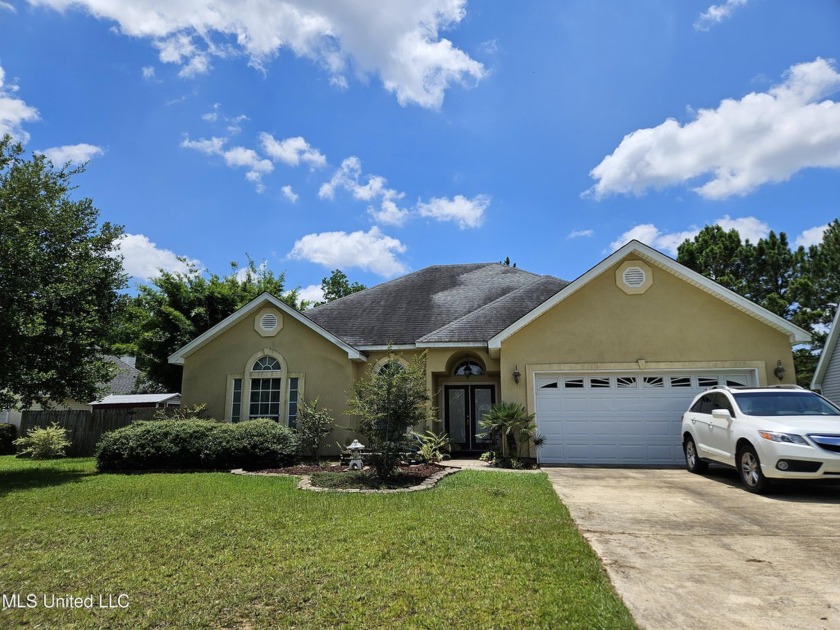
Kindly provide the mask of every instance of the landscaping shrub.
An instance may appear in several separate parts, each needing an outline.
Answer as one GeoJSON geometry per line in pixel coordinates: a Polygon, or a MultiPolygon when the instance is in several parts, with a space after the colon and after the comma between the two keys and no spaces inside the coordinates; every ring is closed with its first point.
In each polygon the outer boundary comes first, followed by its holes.
{"type": "Polygon", "coordinates": [[[255,469],[282,467],[294,463],[299,455],[299,441],[293,431],[271,420],[261,419],[234,424],[223,423],[207,420],[154,421],[138,422],[106,434],[96,447],[97,468],[101,471],[152,470],[212,470],[236,468],[255,469]]]}
{"type": "Polygon", "coordinates": [[[8,455],[15,454],[16,450],[14,442],[17,437],[17,428],[15,425],[8,423],[0,423],[0,455],[8,455]]]}
{"type": "Polygon", "coordinates": [[[15,439],[14,444],[20,449],[19,456],[30,456],[34,459],[50,459],[64,457],[67,449],[71,444],[66,437],[66,430],[55,422],[48,427],[37,427],[29,431],[28,435],[15,439]]]}

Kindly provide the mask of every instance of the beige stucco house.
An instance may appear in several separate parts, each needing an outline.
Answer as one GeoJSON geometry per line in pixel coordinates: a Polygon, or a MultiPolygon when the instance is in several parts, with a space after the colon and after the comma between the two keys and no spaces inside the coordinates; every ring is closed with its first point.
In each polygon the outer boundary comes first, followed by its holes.
{"type": "MultiPolygon", "coordinates": [[[[477,422],[494,401],[521,402],[533,414],[546,441],[537,454],[541,464],[671,465],[681,462],[680,416],[696,393],[714,385],[762,385],[793,382],[792,345],[809,341],[809,333],[634,240],[570,283],[498,264],[466,264],[429,267],[300,314],[273,296],[262,295],[172,355],[169,362],[183,365],[182,404],[207,403],[210,415],[232,421],[267,415],[294,427],[299,400],[316,398],[335,412],[339,425],[355,426],[356,419],[344,415],[346,399],[355,379],[385,364],[389,347],[406,357],[427,351],[427,381],[436,409],[438,427],[448,432],[457,450],[472,452],[486,450],[477,422]],[[773,373],[780,364],[787,369],[781,381],[773,373]]],[[[352,434],[337,429],[335,440],[349,440],[352,434]]]]}

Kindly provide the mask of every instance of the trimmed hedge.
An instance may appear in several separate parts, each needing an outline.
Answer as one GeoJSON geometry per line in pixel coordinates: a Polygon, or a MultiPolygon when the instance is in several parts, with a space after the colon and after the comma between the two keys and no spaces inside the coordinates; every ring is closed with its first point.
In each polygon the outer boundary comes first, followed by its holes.
{"type": "Polygon", "coordinates": [[[8,423],[0,423],[0,455],[12,455],[16,453],[16,448],[13,441],[17,438],[17,428],[15,425],[8,423]]]}
{"type": "Polygon", "coordinates": [[[203,420],[173,420],[141,421],[105,434],[96,449],[97,467],[100,471],[169,470],[217,470],[239,468],[254,470],[287,466],[295,463],[299,458],[300,445],[298,437],[294,431],[270,419],[257,419],[234,424],[203,420]]]}

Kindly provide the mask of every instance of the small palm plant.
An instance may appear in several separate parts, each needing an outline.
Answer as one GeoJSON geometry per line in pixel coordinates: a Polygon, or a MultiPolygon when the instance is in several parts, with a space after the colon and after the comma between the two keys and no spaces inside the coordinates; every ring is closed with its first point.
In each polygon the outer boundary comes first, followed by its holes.
{"type": "Polygon", "coordinates": [[[489,436],[497,442],[499,451],[497,460],[508,462],[518,461],[522,455],[523,449],[529,442],[533,442],[535,446],[539,446],[544,442],[544,438],[536,434],[537,427],[534,420],[534,414],[529,414],[523,405],[516,403],[499,402],[493,405],[480,422],[479,427],[484,430],[484,435],[489,436]]]}

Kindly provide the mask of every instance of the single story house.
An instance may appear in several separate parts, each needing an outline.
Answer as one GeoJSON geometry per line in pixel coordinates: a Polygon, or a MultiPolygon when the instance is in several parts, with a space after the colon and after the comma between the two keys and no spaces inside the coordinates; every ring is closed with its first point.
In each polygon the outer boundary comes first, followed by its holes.
{"type": "Polygon", "coordinates": [[[840,308],[838,308],[819,360],[810,388],[819,391],[822,395],[840,406],[840,344],[838,340],[840,336],[840,308]]]}
{"type": "MultiPolygon", "coordinates": [[[[294,427],[300,399],[315,400],[334,411],[339,425],[354,426],[356,419],[345,415],[346,398],[355,380],[387,363],[389,346],[404,357],[427,351],[426,379],[438,419],[434,427],[447,432],[456,450],[476,453],[488,449],[477,422],[495,401],[521,403],[535,415],[539,431],[547,440],[537,453],[542,464],[669,465],[681,463],[680,418],[695,394],[713,385],[745,386],[795,382],[791,346],[809,341],[809,333],[639,242],[633,240],[572,282],[499,264],[461,264],[429,267],[301,313],[265,293],[171,355],[170,362],[183,365],[183,404],[207,403],[208,415],[234,422],[266,415],[294,427]]],[[[337,429],[331,439],[348,441],[353,435],[337,429]]]]}

